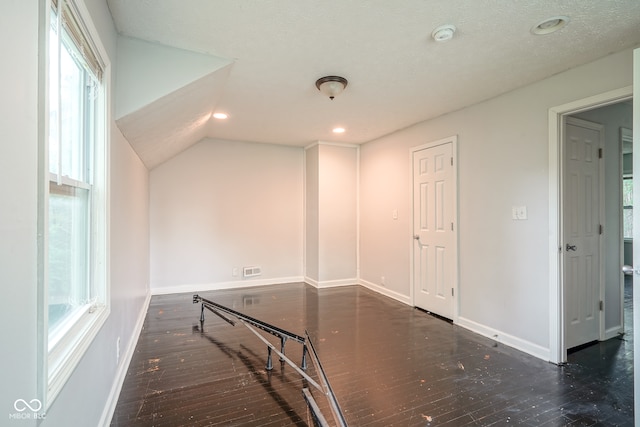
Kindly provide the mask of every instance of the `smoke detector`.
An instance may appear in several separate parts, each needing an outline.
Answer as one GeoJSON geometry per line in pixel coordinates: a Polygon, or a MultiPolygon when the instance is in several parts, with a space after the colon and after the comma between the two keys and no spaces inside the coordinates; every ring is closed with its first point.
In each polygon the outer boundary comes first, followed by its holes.
{"type": "Polygon", "coordinates": [[[433,30],[431,35],[433,39],[437,42],[443,42],[448,41],[452,39],[457,28],[453,25],[442,25],[433,30]]]}

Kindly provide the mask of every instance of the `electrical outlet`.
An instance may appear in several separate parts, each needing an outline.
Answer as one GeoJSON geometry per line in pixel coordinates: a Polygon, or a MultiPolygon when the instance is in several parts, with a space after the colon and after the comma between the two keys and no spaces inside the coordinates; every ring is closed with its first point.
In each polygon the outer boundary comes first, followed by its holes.
{"type": "Polygon", "coordinates": [[[525,206],[519,206],[517,210],[518,219],[521,220],[526,220],[527,218],[527,207],[525,206]]]}
{"type": "Polygon", "coordinates": [[[527,220],[527,207],[525,206],[513,206],[512,209],[512,219],[515,220],[527,220]]]}
{"type": "Polygon", "coordinates": [[[239,269],[238,267],[234,267],[232,270],[232,275],[233,277],[237,277],[239,274],[239,269]]]}
{"type": "Polygon", "coordinates": [[[386,285],[386,281],[385,276],[381,276],[381,283],[382,285],[386,285]]]}

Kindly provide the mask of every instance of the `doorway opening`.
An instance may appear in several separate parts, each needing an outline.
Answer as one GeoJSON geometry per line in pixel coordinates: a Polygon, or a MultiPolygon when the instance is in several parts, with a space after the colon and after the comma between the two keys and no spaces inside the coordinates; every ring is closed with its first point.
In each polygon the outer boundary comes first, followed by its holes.
{"type": "MultiPolygon", "coordinates": [[[[564,221],[566,188],[563,189],[565,167],[563,150],[567,129],[567,119],[572,117],[604,124],[605,140],[603,150],[605,158],[603,171],[606,175],[604,179],[602,222],[605,232],[602,238],[602,250],[601,274],[602,290],[600,294],[603,312],[598,339],[603,340],[621,335],[625,328],[624,309],[624,276],[622,270],[624,264],[622,189],[622,150],[620,135],[620,124],[611,118],[616,110],[631,110],[632,86],[549,109],[550,214],[550,361],[557,363],[567,362],[567,351],[571,342],[566,326],[568,313],[565,277],[565,248],[564,221]]],[[[627,127],[631,127],[631,115],[629,118],[627,127]]],[[[632,327],[630,322],[626,327],[632,327]]]]}

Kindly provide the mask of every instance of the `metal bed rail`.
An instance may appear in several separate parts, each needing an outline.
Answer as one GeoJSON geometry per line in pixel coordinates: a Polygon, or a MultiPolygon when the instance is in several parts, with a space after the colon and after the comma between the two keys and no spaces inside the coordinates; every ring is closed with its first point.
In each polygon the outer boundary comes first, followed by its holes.
{"type": "MultiPolygon", "coordinates": [[[[238,321],[246,327],[267,346],[268,354],[265,368],[269,371],[273,369],[272,352],[274,352],[280,357],[280,361],[288,364],[295,370],[312,386],[321,392],[327,399],[335,422],[338,427],[347,427],[346,421],[324,370],[321,364],[314,346],[306,329],[304,337],[293,333],[204,298],[196,294],[193,297],[193,304],[201,303],[200,323],[204,323],[205,318],[204,313],[205,309],[213,313],[234,327],[238,321]],[[285,345],[288,339],[303,345],[302,360],[299,366],[285,355],[285,345]],[[319,377],[319,382],[310,377],[306,372],[307,368],[307,357],[308,353],[319,377]],[[280,339],[280,346],[279,350],[262,335],[258,330],[264,331],[280,339]],[[237,321],[228,317],[228,316],[234,317],[237,321]]],[[[315,425],[321,427],[331,427],[322,413],[309,388],[305,387],[302,390],[303,397],[311,414],[315,425]]]]}

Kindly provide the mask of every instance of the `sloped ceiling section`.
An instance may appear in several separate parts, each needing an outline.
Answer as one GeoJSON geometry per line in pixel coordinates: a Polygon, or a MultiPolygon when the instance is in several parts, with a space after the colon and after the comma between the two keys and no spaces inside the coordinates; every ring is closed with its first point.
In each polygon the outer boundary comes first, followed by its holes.
{"type": "Polygon", "coordinates": [[[218,102],[233,62],[227,59],[160,45],[126,37],[120,37],[118,41],[118,58],[116,101],[116,123],[149,170],[196,143],[206,135],[211,114],[218,102]]]}

